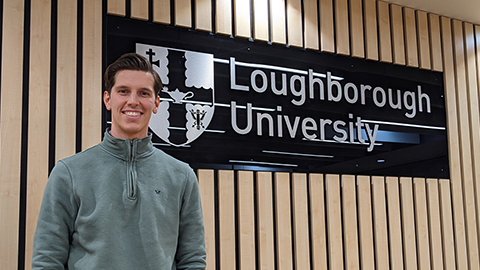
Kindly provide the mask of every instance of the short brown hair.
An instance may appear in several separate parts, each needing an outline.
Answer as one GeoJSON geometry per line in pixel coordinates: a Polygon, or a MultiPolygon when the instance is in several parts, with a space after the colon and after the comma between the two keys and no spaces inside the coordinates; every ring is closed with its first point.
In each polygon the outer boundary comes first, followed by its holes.
{"type": "Polygon", "coordinates": [[[134,70],[143,71],[151,73],[154,79],[154,86],[155,97],[159,96],[159,91],[164,87],[159,76],[152,66],[150,62],[144,57],[136,53],[125,53],[114,62],[108,66],[106,70],[104,75],[105,85],[105,89],[110,95],[112,87],[115,85],[115,78],[118,71],[125,70],[134,70]]]}

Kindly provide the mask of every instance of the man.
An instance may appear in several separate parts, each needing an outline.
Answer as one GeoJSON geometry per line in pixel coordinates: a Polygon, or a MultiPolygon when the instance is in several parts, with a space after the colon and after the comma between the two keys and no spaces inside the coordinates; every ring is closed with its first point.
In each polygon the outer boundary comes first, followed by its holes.
{"type": "Polygon", "coordinates": [[[148,129],[148,124],[152,113],[156,113],[160,102],[158,93],[162,86],[161,80],[148,61],[140,55],[132,53],[122,56],[106,69],[105,78],[104,104],[111,113],[112,123],[100,144],[73,156],[59,161],[52,171],[45,190],[34,239],[32,269],[162,269],[166,270],[181,269],[204,269],[206,256],[203,221],[198,184],[194,173],[188,165],[175,159],[153,147],[148,129]]]}

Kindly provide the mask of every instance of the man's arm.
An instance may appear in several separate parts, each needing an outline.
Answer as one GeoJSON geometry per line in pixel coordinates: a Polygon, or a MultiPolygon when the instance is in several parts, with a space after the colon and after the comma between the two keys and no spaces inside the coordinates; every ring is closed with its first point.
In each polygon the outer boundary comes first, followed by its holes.
{"type": "Polygon", "coordinates": [[[53,169],[46,186],[38,219],[35,233],[33,246],[32,269],[65,269],[68,257],[70,245],[70,241],[73,230],[73,226],[77,211],[77,205],[74,197],[71,176],[65,164],[60,161],[53,169]]]}
{"type": "Polygon", "coordinates": [[[176,257],[177,269],[194,269],[203,270],[206,266],[206,259],[205,238],[202,208],[199,189],[198,182],[193,170],[189,169],[187,173],[187,184],[183,198],[183,201],[180,216],[180,223],[177,252],[176,257]]]}

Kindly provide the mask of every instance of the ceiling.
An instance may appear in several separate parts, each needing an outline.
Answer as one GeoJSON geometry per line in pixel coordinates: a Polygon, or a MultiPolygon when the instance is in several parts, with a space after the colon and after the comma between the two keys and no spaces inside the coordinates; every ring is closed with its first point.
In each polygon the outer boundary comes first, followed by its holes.
{"type": "Polygon", "coordinates": [[[433,13],[444,16],[454,19],[458,19],[462,21],[469,22],[480,26],[480,0],[384,0],[385,2],[397,4],[403,6],[425,11],[431,13],[433,13]]]}

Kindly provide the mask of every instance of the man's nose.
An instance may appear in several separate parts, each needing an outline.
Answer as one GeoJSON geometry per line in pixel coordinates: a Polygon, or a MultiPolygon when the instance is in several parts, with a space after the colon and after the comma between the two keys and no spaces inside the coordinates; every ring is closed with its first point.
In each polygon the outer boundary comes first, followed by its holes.
{"type": "Polygon", "coordinates": [[[131,93],[133,94],[129,95],[128,100],[127,99],[128,104],[133,105],[139,104],[138,103],[138,95],[137,97],[136,93],[131,93]]]}

